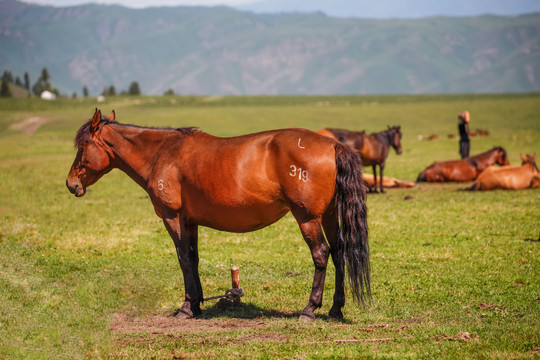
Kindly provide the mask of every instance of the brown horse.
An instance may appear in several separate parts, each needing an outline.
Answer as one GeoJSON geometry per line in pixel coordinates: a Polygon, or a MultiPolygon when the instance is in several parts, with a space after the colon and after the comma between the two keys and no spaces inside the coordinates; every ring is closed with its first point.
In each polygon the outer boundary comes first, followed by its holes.
{"type": "Polygon", "coordinates": [[[465,190],[477,191],[494,190],[498,189],[517,190],[529,188],[536,188],[540,187],[540,173],[535,162],[535,154],[525,156],[521,155],[522,162],[522,166],[510,166],[496,167],[492,166],[488,168],[480,174],[472,186],[465,190]]]}
{"type": "Polygon", "coordinates": [[[392,127],[388,127],[388,130],[368,135],[364,131],[360,132],[329,128],[320,130],[317,132],[323,135],[332,137],[349,146],[355,149],[360,153],[362,160],[364,166],[372,165],[374,178],[374,186],[369,188],[371,192],[377,192],[377,183],[379,186],[380,192],[384,194],[383,179],[383,175],[386,159],[388,156],[390,146],[393,147],[397,154],[402,154],[401,140],[402,136],[399,125],[392,127]],[[378,164],[380,171],[379,181],[377,181],[377,173],[376,168],[378,164]]]}
{"type": "MultiPolygon", "coordinates": [[[[416,183],[412,182],[405,181],[390,177],[385,176],[382,179],[383,186],[386,188],[411,188],[416,186],[416,183]]],[[[375,182],[374,176],[371,174],[367,174],[365,173],[361,175],[363,181],[366,186],[370,187],[374,186],[375,182]]]]}
{"type": "Polygon", "coordinates": [[[367,216],[364,187],[361,178],[361,159],[355,152],[336,141],[304,129],[290,129],[269,131],[230,138],[218,138],[193,128],[148,128],[116,123],[114,112],[106,119],[97,108],[93,118],[79,129],[75,141],[78,151],[65,185],[77,197],[83,196],[87,188],[115,167],[122,170],[149,194],[156,213],[162,220],[174,242],[184,279],[185,299],[177,315],[188,318],[201,314],[200,304],[204,298],[198,270],[199,259],[197,242],[199,225],[230,232],[245,232],[257,230],[272,224],[291,211],[310,250],[315,267],[313,285],[308,304],[299,316],[301,320],[315,319],[314,311],[321,306],[328,257],[331,255],[336,269],[334,302],[329,313],[329,319],[340,319],[345,301],[344,282],[346,265],[353,298],[363,304],[370,295],[370,276],[367,216]]]}
{"type": "Polygon", "coordinates": [[[504,165],[509,165],[505,149],[501,147],[494,147],[493,149],[478,155],[458,160],[453,160],[441,162],[435,162],[428,167],[418,175],[417,182],[449,182],[447,181],[463,182],[472,181],[476,179],[480,173],[493,164],[504,165]]]}

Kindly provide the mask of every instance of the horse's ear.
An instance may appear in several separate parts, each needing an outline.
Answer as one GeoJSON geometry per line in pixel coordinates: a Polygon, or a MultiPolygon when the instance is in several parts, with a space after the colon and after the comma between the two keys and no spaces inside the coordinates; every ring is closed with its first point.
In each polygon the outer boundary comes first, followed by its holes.
{"type": "Polygon", "coordinates": [[[94,115],[93,115],[90,129],[90,133],[93,134],[97,132],[98,131],[102,116],[100,110],[96,108],[94,115]]]}
{"type": "Polygon", "coordinates": [[[107,119],[113,122],[115,121],[115,112],[113,109],[111,113],[107,118],[107,119]]]}

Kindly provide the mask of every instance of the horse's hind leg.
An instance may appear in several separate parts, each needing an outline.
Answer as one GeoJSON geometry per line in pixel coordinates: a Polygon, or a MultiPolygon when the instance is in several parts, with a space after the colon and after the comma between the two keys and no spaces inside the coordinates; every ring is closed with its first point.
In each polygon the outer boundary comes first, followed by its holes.
{"type": "Polygon", "coordinates": [[[337,239],[339,227],[338,220],[335,207],[332,207],[324,214],[322,223],[325,235],[330,246],[330,252],[335,268],[335,291],[333,300],[333,304],[330,310],[328,318],[329,321],[342,319],[343,315],[341,310],[345,304],[345,296],[344,285],[345,273],[344,268],[345,266],[343,258],[339,253],[337,247],[338,242],[337,239]]]}
{"type": "Polygon", "coordinates": [[[372,193],[372,192],[377,193],[377,173],[376,168],[377,170],[377,165],[375,164],[373,165],[372,166],[374,177],[374,181],[373,188],[371,187],[369,187],[369,192],[372,193]]]}
{"type": "Polygon", "coordinates": [[[298,222],[303,236],[311,251],[312,257],[315,267],[314,279],[311,293],[308,304],[301,313],[299,320],[310,321],[315,319],[314,311],[322,306],[322,299],[327,265],[329,253],[329,248],[324,237],[321,226],[321,222],[318,218],[303,222],[297,218],[298,222]]]}

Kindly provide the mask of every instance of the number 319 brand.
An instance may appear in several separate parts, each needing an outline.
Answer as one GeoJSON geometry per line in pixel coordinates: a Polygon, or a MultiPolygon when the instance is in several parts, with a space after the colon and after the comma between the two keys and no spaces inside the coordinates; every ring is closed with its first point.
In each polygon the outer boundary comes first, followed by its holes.
{"type": "Polygon", "coordinates": [[[307,182],[308,180],[308,171],[301,168],[294,165],[290,165],[290,170],[289,175],[292,177],[298,177],[298,180],[300,180],[304,182],[307,182]]]}

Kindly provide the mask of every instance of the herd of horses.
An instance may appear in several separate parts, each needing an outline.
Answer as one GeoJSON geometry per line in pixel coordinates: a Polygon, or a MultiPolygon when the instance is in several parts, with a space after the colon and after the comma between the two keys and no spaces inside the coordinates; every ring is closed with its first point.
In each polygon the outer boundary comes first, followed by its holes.
{"type": "MultiPolygon", "coordinates": [[[[473,191],[495,190],[500,189],[515,190],[540,187],[540,174],[535,162],[535,155],[521,155],[522,161],[522,166],[516,167],[509,164],[507,153],[504,148],[498,146],[477,155],[458,160],[440,161],[434,162],[418,175],[416,182],[465,182],[476,181],[473,185],[465,189],[473,191]]],[[[377,133],[368,134],[364,131],[353,131],[327,128],[318,131],[319,134],[336,139],[340,142],[353,148],[360,154],[364,167],[372,165],[373,169],[373,175],[363,173],[363,179],[370,192],[384,192],[384,187],[413,187],[414,183],[383,176],[386,160],[391,146],[398,155],[402,153],[401,140],[402,136],[399,125],[377,133]],[[378,164],[380,170],[378,178],[376,168],[378,164]]]]}
{"type": "Polygon", "coordinates": [[[502,190],[517,190],[540,187],[540,173],[535,161],[535,154],[531,155],[521,155],[522,162],[522,166],[510,166],[508,159],[506,150],[501,147],[494,147],[492,149],[477,155],[458,160],[452,160],[433,163],[420,173],[417,178],[417,182],[467,182],[474,181],[473,185],[464,189],[471,191],[502,190]]]}
{"type": "MultiPolygon", "coordinates": [[[[124,172],[148,193],[157,216],[161,218],[174,244],[184,279],[185,297],[176,317],[191,318],[201,314],[200,306],[204,299],[199,272],[198,227],[203,226],[230,232],[248,232],[263,228],[277,221],[290,211],[297,222],[301,233],[310,250],[315,268],[311,293],[307,304],[300,314],[300,320],[309,321],[315,319],[315,310],[321,307],[328,259],[331,255],[336,270],[333,303],[328,316],[330,320],[343,318],[342,309],[345,303],[345,274],[355,301],[364,304],[370,299],[370,268],[366,200],[367,186],[371,192],[384,191],[384,168],[390,147],[399,155],[402,151],[400,126],[395,126],[378,133],[369,134],[339,129],[322,129],[318,133],[303,129],[281,129],[227,138],[214,137],[195,128],[153,128],[117,123],[114,111],[105,118],[97,108],[91,119],[81,126],[75,137],[76,156],[66,180],[66,187],[77,197],[84,196],[88,187],[116,167],[124,172]],[[363,166],[373,166],[373,178],[361,173],[363,166]],[[381,170],[377,178],[376,166],[381,170]]],[[[418,181],[476,181],[469,190],[484,190],[502,188],[538,187],[540,176],[533,156],[522,156],[524,164],[520,167],[509,167],[506,150],[495,148],[485,153],[461,160],[434,163],[419,175],[418,181]],[[500,164],[501,168],[492,168],[492,164],[500,164]]],[[[392,186],[414,186],[414,184],[393,179],[392,186]]]]}

